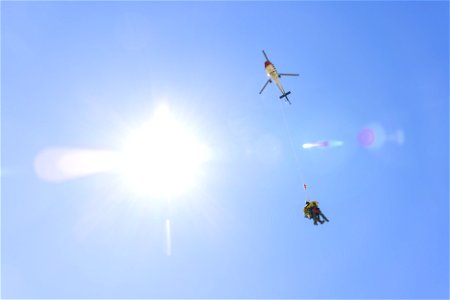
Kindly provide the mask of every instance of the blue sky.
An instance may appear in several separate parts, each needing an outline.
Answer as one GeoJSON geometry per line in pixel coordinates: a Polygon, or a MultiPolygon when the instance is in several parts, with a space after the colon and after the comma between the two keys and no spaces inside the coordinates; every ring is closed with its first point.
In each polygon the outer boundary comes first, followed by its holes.
{"type": "Polygon", "coordinates": [[[1,298],[291,298],[304,299],[335,298],[444,299],[449,297],[448,92],[449,3],[443,2],[169,2],[1,2],[1,156],[1,298]],[[126,129],[147,119],[162,102],[169,104],[173,113],[210,146],[214,158],[203,166],[200,185],[170,202],[155,198],[144,199],[117,188],[117,176],[108,172],[58,183],[46,182],[37,176],[32,165],[38,153],[49,147],[116,150],[126,129]],[[284,89],[291,91],[291,107],[281,102],[275,85],[269,85],[261,96],[257,94],[265,82],[263,48],[280,72],[299,72],[301,77],[283,78],[284,89]],[[331,222],[317,227],[301,216],[304,200],[303,181],[309,185],[309,196],[318,201],[331,222]],[[358,143],[358,132],[377,123],[389,138],[378,148],[366,148],[358,143]],[[304,150],[302,144],[326,139],[344,141],[342,147],[304,150]],[[172,256],[165,255],[165,218],[172,220],[172,256]],[[400,131],[404,136],[403,144],[394,135],[400,131]]]}

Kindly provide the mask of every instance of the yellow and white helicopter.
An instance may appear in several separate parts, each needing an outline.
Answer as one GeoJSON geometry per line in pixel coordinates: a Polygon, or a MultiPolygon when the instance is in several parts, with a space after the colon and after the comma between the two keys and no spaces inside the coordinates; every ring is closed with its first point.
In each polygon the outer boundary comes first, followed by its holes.
{"type": "Polygon", "coordinates": [[[266,59],[265,64],[265,69],[268,77],[269,76],[270,77],[265,84],[261,90],[259,94],[261,94],[267,85],[272,82],[273,79],[282,93],[283,94],[279,97],[280,99],[285,98],[286,101],[290,104],[291,104],[287,96],[291,93],[290,91],[286,92],[281,84],[279,79],[283,76],[299,76],[299,74],[285,73],[278,73],[275,67],[270,61],[267,56],[264,50],[262,51],[266,59]]]}

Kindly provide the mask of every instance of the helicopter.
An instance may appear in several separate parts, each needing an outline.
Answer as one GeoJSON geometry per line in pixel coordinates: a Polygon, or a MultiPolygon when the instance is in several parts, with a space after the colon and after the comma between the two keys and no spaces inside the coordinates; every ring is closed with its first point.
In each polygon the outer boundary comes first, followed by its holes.
{"type": "Polygon", "coordinates": [[[265,63],[265,68],[267,75],[269,78],[259,93],[260,94],[261,94],[268,84],[274,81],[282,93],[282,95],[278,98],[282,99],[285,98],[285,101],[291,104],[290,99],[289,101],[288,96],[291,92],[290,91],[286,92],[281,84],[279,79],[283,76],[299,76],[299,74],[287,73],[278,73],[275,67],[270,61],[267,55],[263,49],[262,51],[264,56],[266,60],[265,63]]]}

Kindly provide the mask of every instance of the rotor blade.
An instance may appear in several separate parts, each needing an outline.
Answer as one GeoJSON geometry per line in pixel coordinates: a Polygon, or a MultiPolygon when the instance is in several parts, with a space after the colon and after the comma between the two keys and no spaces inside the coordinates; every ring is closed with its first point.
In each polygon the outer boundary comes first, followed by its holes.
{"type": "Polygon", "coordinates": [[[299,76],[299,74],[285,73],[280,73],[277,75],[282,76],[299,76]]]}
{"type": "Polygon", "coordinates": [[[261,94],[265,88],[271,81],[270,79],[268,80],[267,81],[264,85],[260,92],[258,93],[261,94]]]}
{"type": "Polygon", "coordinates": [[[268,57],[263,49],[262,51],[267,61],[269,61],[268,57]]]}

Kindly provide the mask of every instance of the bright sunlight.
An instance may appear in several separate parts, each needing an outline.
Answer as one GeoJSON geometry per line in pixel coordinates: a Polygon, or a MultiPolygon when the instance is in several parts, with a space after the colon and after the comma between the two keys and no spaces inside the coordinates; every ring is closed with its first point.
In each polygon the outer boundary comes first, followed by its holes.
{"type": "Polygon", "coordinates": [[[151,120],[131,132],[124,142],[124,147],[121,155],[120,170],[126,184],[132,191],[141,196],[166,197],[173,197],[184,193],[196,184],[202,163],[209,161],[211,154],[209,148],[205,145],[199,142],[196,136],[183,124],[174,117],[167,106],[160,106],[151,120]]]}

